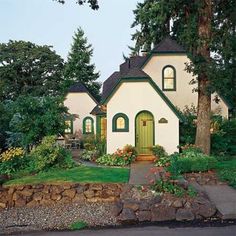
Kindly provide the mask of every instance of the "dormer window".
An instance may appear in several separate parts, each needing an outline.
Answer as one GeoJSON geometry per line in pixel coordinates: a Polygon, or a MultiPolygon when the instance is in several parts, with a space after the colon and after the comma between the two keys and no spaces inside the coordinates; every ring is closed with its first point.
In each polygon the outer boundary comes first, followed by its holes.
{"type": "Polygon", "coordinates": [[[176,71],[174,67],[170,65],[163,67],[162,76],[162,90],[165,91],[176,91],[176,71]]]}

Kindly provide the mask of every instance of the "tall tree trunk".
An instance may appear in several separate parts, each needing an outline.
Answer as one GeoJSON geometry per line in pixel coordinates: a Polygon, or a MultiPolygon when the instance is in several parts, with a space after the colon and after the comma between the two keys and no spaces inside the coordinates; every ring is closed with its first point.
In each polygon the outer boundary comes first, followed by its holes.
{"type": "Polygon", "coordinates": [[[201,0],[202,6],[199,11],[198,26],[198,31],[200,42],[197,52],[198,56],[202,57],[206,63],[204,63],[198,76],[198,104],[197,123],[197,127],[195,144],[206,154],[210,154],[211,139],[210,130],[211,120],[210,122],[211,102],[211,95],[209,91],[208,92],[209,79],[206,72],[206,67],[209,62],[210,64],[210,47],[209,47],[211,36],[211,31],[212,9],[212,0],[201,0]]]}

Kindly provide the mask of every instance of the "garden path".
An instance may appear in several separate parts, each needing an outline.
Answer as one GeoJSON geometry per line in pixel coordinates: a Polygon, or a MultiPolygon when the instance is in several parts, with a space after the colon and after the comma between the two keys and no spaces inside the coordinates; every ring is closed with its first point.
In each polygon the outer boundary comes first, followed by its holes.
{"type": "Polygon", "coordinates": [[[205,191],[210,199],[215,205],[218,210],[222,215],[222,219],[236,219],[236,190],[226,185],[204,185],[203,187],[205,191]]]}
{"type": "Polygon", "coordinates": [[[137,161],[131,164],[130,175],[129,184],[139,185],[144,184],[149,184],[159,178],[159,174],[157,173],[153,173],[152,169],[156,167],[154,167],[154,162],[152,161],[137,161]]]}

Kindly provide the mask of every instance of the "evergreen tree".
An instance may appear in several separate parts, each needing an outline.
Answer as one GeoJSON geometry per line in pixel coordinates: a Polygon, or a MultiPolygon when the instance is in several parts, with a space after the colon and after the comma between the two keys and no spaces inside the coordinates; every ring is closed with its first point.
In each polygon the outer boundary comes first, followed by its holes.
{"type": "MultiPolygon", "coordinates": [[[[142,3],[139,3],[136,10],[134,12],[135,16],[135,20],[132,26],[134,27],[139,26],[140,28],[132,37],[136,41],[135,50],[138,51],[142,48],[146,49],[150,49],[152,44],[156,44],[162,40],[166,35],[170,35],[186,48],[189,57],[192,63],[187,66],[187,70],[197,76],[198,84],[198,105],[196,138],[195,142],[206,154],[210,153],[210,122],[211,100],[211,93],[215,91],[216,87],[221,87],[223,79],[227,80],[227,78],[221,78],[217,72],[221,71],[227,65],[232,67],[235,56],[235,53],[226,53],[229,48],[224,45],[232,45],[232,37],[235,37],[235,23],[236,0],[172,0],[168,1],[162,0],[146,0],[142,3]]],[[[231,73],[234,73],[232,68],[231,73]]],[[[231,84],[233,87],[235,84],[231,84]]]]}
{"type": "MultiPolygon", "coordinates": [[[[76,0],[76,3],[80,4],[78,5],[88,4],[90,8],[94,10],[98,10],[99,6],[98,4],[98,0],[76,0]]],[[[64,4],[66,1],[67,0],[55,0],[58,2],[64,4]]]]}
{"type": "Polygon", "coordinates": [[[83,83],[88,89],[93,96],[98,100],[100,99],[100,91],[101,85],[100,83],[96,81],[100,74],[95,72],[95,65],[91,63],[91,58],[93,54],[93,50],[91,44],[88,44],[87,38],[84,36],[84,32],[80,27],[75,34],[73,38],[73,43],[71,47],[71,51],[69,53],[67,62],[65,68],[65,77],[72,81],[73,82],[79,81],[83,83]]]}

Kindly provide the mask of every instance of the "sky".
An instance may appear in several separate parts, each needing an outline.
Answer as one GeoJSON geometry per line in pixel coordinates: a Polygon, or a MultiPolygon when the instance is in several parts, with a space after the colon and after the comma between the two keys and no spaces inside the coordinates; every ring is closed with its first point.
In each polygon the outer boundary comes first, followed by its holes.
{"type": "Polygon", "coordinates": [[[94,53],[92,61],[96,66],[96,70],[101,72],[99,80],[103,81],[111,75],[115,71],[119,69],[119,65],[123,62],[123,58],[122,54],[129,55],[128,45],[135,44],[131,40],[131,35],[135,30],[130,27],[134,18],[133,11],[136,7],[138,0],[99,0],[100,7],[98,11],[93,11],[87,6],[80,6],[76,4],[76,0],[67,0],[65,5],[60,4],[52,0],[0,0],[0,43],[7,43],[10,39],[30,41],[40,45],[51,45],[55,51],[66,60],[72,41],[72,37],[77,28],[81,26],[94,49],[94,53]]]}

